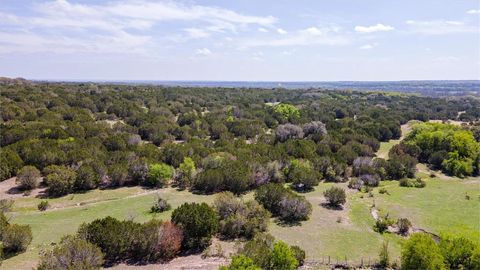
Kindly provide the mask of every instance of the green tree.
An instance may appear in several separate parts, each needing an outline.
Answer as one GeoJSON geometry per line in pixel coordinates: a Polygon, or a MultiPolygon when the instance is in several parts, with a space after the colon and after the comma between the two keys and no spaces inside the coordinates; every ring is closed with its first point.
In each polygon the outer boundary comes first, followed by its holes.
{"type": "Polygon", "coordinates": [[[174,170],[173,167],[163,163],[154,163],[156,164],[151,164],[149,167],[149,171],[147,179],[146,185],[151,186],[158,187],[162,187],[168,184],[168,181],[172,178],[174,174],[174,170]]]}
{"type": "Polygon", "coordinates": [[[210,244],[212,236],[217,232],[219,224],[218,216],[214,209],[205,203],[198,204],[196,203],[185,203],[174,210],[171,217],[172,222],[184,230],[184,239],[183,246],[187,249],[202,249],[206,247],[210,244]]]}
{"type": "Polygon", "coordinates": [[[401,253],[402,269],[415,269],[434,270],[445,269],[444,260],[440,249],[429,235],[422,233],[415,233],[405,242],[402,248],[401,253]]]}
{"type": "Polygon", "coordinates": [[[297,269],[298,263],[294,253],[290,247],[286,243],[279,241],[274,244],[271,259],[271,269],[278,270],[292,270],[297,269]]]}
{"type": "Polygon", "coordinates": [[[341,205],[345,204],[346,200],[346,195],[345,190],[339,187],[333,186],[331,188],[327,189],[324,193],[324,195],[329,205],[336,207],[338,207],[341,205]]]}
{"type": "Polygon", "coordinates": [[[16,181],[20,186],[23,189],[28,190],[35,189],[38,185],[41,178],[41,176],[40,172],[36,167],[32,166],[24,166],[23,168],[19,170],[16,181]]]}
{"type": "Polygon", "coordinates": [[[244,255],[237,255],[233,257],[232,256],[232,260],[229,266],[222,266],[221,265],[220,270],[261,270],[261,268],[255,265],[252,259],[244,255]]]}

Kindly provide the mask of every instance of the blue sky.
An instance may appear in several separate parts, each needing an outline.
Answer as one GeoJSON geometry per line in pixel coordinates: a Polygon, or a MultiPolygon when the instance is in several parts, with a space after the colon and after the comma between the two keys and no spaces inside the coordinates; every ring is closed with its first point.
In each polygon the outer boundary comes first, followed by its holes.
{"type": "Polygon", "coordinates": [[[142,0],[104,1],[70,0],[0,0],[0,76],[23,77],[32,79],[99,80],[198,80],[297,81],[378,80],[467,79],[480,79],[480,0],[302,0],[174,1],[142,0]]]}

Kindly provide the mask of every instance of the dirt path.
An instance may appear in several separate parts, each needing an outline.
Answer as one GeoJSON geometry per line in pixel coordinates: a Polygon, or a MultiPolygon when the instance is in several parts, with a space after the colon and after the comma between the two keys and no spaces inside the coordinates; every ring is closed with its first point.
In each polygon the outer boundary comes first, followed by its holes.
{"type": "Polygon", "coordinates": [[[26,197],[35,197],[42,193],[47,189],[45,188],[38,188],[34,190],[33,190],[27,195],[22,191],[17,188],[16,180],[16,176],[8,179],[1,182],[0,183],[0,199],[12,199],[26,197]]]}

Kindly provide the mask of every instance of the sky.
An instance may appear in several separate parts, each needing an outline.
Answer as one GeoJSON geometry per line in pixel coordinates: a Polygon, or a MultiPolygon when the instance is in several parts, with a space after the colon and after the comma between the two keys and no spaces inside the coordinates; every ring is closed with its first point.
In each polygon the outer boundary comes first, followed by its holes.
{"type": "Polygon", "coordinates": [[[480,79],[480,0],[231,0],[179,1],[137,0],[103,1],[97,0],[0,0],[0,76],[57,80],[185,80],[244,81],[333,81],[356,80],[360,81],[417,80],[449,80],[480,79]]]}

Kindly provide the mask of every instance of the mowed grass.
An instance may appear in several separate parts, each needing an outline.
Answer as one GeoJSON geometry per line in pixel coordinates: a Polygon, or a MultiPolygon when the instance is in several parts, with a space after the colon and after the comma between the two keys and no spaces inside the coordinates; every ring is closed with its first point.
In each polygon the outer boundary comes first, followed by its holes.
{"type": "MultiPolygon", "coordinates": [[[[301,246],[306,251],[307,259],[316,260],[328,260],[329,255],[332,262],[344,262],[345,258],[350,262],[359,263],[363,260],[366,263],[377,259],[379,250],[384,241],[389,241],[391,254],[394,258],[399,256],[401,237],[388,234],[380,234],[373,231],[374,220],[370,212],[371,202],[367,199],[368,195],[363,193],[358,192],[348,191],[347,203],[343,210],[335,210],[329,209],[323,206],[324,200],[323,192],[328,188],[335,184],[329,183],[321,183],[314,191],[303,194],[312,204],[312,214],[309,220],[302,222],[301,226],[294,226],[290,227],[273,223],[269,230],[275,237],[293,245],[301,246]]],[[[346,184],[339,184],[340,187],[346,188],[346,184]]]]}
{"type": "MultiPolygon", "coordinates": [[[[29,211],[32,205],[36,205],[42,200],[35,198],[23,199],[18,199],[21,206],[15,211],[8,213],[12,223],[27,224],[31,226],[33,235],[33,241],[26,252],[8,259],[4,261],[0,269],[31,269],[36,266],[38,259],[38,254],[41,249],[47,247],[54,242],[58,242],[62,236],[75,233],[80,225],[85,222],[90,222],[98,218],[110,216],[120,219],[133,219],[138,222],[143,222],[153,218],[162,219],[169,219],[172,211],[168,211],[160,214],[150,214],[149,210],[154,201],[157,192],[170,203],[174,209],[185,202],[206,202],[210,204],[213,200],[215,196],[199,195],[193,194],[187,191],[178,191],[172,188],[160,189],[156,191],[143,191],[145,194],[138,194],[140,188],[134,187],[130,188],[124,188],[117,190],[107,190],[101,191],[97,190],[87,193],[74,195],[74,205],[90,202],[93,197],[97,201],[77,206],[70,206],[63,208],[53,209],[42,212],[35,210],[29,211]],[[104,196],[102,202],[98,198],[99,193],[104,196]]],[[[71,194],[62,198],[51,200],[53,205],[66,203],[71,198],[71,194]]]]}
{"type": "MultiPolygon", "coordinates": [[[[374,220],[369,210],[373,204],[384,213],[389,213],[392,218],[405,217],[412,221],[414,226],[435,233],[452,232],[480,240],[480,179],[471,178],[462,180],[458,179],[428,178],[426,174],[420,174],[422,178],[426,178],[427,186],[421,189],[400,187],[397,181],[383,181],[380,186],[387,189],[390,195],[378,193],[379,188],[375,188],[372,197],[365,193],[349,190],[345,184],[322,183],[311,192],[303,194],[312,204],[313,210],[310,219],[297,226],[285,226],[277,224],[272,220],[269,230],[276,238],[283,240],[292,245],[297,245],[306,250],[308,259],[325,260],[330,256],[332,262],[348,260],[356,263],[377,260],[379,249],[384,241],[389,240],[391,257],[399,259],[402,237],[386,233],[382,235],[373,231],[374,220]],[[338,185],[347,190],[347,204],[343,210],[325,209],[323,192],[332,185],[338,185]],[[471,200],[465,199],[467,194],[471,200]]],[[[56,208],[42,212],[36,210],[36,206],[42,199],[34,198],[18,198],[13,212],[8,213],[13,223],[28,224],[32,227],[34,239],[27,252],[5,260],[0,269],[31,269],[36,266],[38,259],[38,252],[52,243],[60,240],[63,235],[75,233],[82,223],[107,216],[144,222],[153,218],[169,219],[172,211],[154,215],[148,212],[157,193],[169,201],[173,209],[185,202],[205,202],[211,204],[216,196],[210,195],[198,195],[185,191],[178,191],[172,188],[153,190],[146,190],[136,187],[108,190],[96,190],[82,194],[75,194],[48,201],[56,208]]],[[[253,198],[252,192],[244,196],[245,201],[253,198]]]]}
{"type": "Polygon", "coordinates": [[[424,188],[410,188],[400,187],[397,181],[388,181],[382,182],[382,186],[387,189],[390,195],[384,194],[375,194],[375,205],[384,212],[388,212],[393,217],[405,217],[412,221],[414,226],[436,234],[447,233],[451,233],[460,234],[478,241],[480,241],[480,177],[475,178],[462,179],[454,178],[448,180],[437,178],[423,178],[428,185],[424,188]]]}

